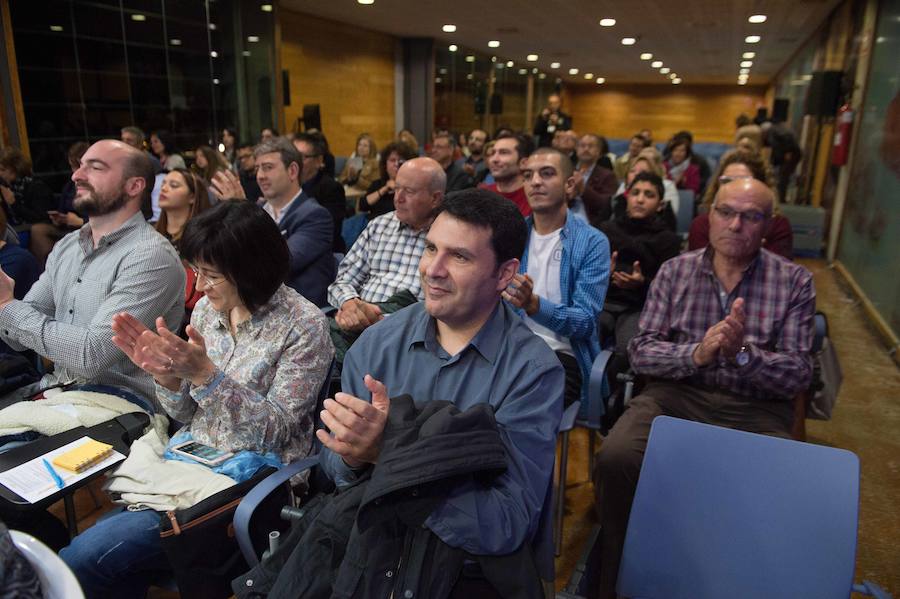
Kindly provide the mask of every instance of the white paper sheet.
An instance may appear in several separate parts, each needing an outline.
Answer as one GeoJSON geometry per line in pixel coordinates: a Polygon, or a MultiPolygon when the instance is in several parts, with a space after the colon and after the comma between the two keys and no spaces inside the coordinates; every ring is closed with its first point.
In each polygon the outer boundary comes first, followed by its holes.
{"type": "MultiPolygon", "coordinates": [[[[42,462],[43,458],[52,464],[52,459],[90,440],[90,437],[85,436],[70,443],[31,460],[4,472],[0,473],[0,483],[32,504],[54,493],[59,489],[42,462]]],[[[77,474],[55,466],[53,467],[67,486],[82,479],[87,478],[92,474],[125,459],[125,455],[113,450],[110,456],[86,470],[77,474]]]]}

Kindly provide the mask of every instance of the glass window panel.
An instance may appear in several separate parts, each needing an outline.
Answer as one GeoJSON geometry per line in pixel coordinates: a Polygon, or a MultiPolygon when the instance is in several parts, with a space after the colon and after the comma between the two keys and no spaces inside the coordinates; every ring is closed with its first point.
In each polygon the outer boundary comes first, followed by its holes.
{"type": "Polygon", "coordinates": [[[168,82],[165,78],[153,77],[131,76],[131,88],[134,107],[141,105],[145,106],[154,105],[169,107],[169,95],[168,82]]]}
{"type": "Polygon", "coordinates": [[[131,117],[130,113],[127,109],[123,110],[106,109],[102,110],[92,110],[88,109],[86,118],[89,135],[93,138],[100,138],[109,137],[119,139],[121,127],[131,124],[131,117]]]}
{"type": "Polygon", "coordinates": [[[95,72],[82,71],[81,79],[85,103],[89,109],[92,105],[111,106],[123,106],[127,108],[130,96],[127,76],[93,71],[95,72]]]}
{"type": "Polygon", "coordinates": [[[30,104],[25,106],[26,125],[29,136],[29,141],[37,139],[79,136],[84,134],[83,115],[81,107],[75,104],[39,105],[30,104]]]}
{"type": "Polygon", "coordinates": [[[73,7],[76,35],[80,38],[87,38],[108,39],[122,41],[122,23],[120,11],[111,7],[107,8],[90,5],[80,2],[76,2],[73,7]]]}
{"type": "Polygon", "coordinates": [[[28,103],[71,103],[76,104],[80,102],[80,96],[77,72],[73,70],[69,71],[54,71],[51,77],[46,70],[26,69],[19,69],[20,87],[23,99],[27,99],[28,103]]]}
{"type": "Polygon", "coordinates": [[[167,74],[166,65],[166,54],[164,49],[139,46],[129,44],[127,48],[129,67],[129,71],[133,74],[138,74],[142,76],[153,76],[165,78],[167,74]]]}
{"type": "Polygon", "coordinates": [[[120,41],[87,39],[79,38],[77,41],[80,66],[81,70],[95,70],[126,73],[126,68],[124,46],[120,41]]]}
{"type": "Polygon", "coordinates": [[[76,68],[73,40],[70,33],[54,34],[50,32],[44,33],[17,32],[15,34],[16,58],[19,69],[33,67],[55,70],[76,68]]]}

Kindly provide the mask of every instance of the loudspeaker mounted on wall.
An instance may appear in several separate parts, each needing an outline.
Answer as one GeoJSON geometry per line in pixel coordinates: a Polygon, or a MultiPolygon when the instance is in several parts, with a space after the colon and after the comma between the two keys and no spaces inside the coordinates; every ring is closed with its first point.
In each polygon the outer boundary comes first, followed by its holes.
{"type": "Polygon", "coordinates": [[[831,70],[827,71],[815,71],[807,91],[805,107],[805,114],[816,116],[831,117],[835,116],[841,96],[842,71],[831,70]]]}
{"type": "Polygon", "coordinates": [[[494,115],[503,114],[503,97],[500,93],[495,93],[491,95],[490,104],[490,114],[494,115]]]}
{"type": "Polygon", "coordinates": [[[775,98],[773,103],[772,116],[772,120],[775,122],[784,122],[788,120],[790,101],[788,98],[775,98]]]}
{"type": "Polygon", "coordinates": [[[322,130],[321,123],[320,104],[308,104],[303,106],[303,125],[304,131],[308,131],[311,129],[322,130]]]}
{"type": "Polygon", "coordinates": [[[286,107],[291,104],[290,96],[289,71],[285,69],[282,72],[282,81],[283,99],[283,103],[286,107]]]}

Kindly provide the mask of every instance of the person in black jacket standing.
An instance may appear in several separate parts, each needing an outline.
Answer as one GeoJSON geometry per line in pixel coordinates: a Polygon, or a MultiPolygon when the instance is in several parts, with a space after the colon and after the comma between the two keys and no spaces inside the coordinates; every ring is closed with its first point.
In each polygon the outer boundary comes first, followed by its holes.
{"type": "Polygon", "coordinates": [[[538,117],[533,130],[533,134],[538,137],[538,147],[551,146],[556,131],[568,130],[572,129],[572,117],[561,110],[561,99],[559,95],[554,93],[549,96],[547,105],[538,117]]]}
{"type": "Polygon", "coordinates": [[[321,135],[306,133],[299,133],[294,136],[293,143],[302,156],[302,160],[300,177],[302,190],[328,210],[332,217],[333,223],[333,252],[345,253],[347,248],[341,233],[342,225],[347,209],[344,188],[325,172],[325,166],[324,159],[326,148],[321,135]]]}

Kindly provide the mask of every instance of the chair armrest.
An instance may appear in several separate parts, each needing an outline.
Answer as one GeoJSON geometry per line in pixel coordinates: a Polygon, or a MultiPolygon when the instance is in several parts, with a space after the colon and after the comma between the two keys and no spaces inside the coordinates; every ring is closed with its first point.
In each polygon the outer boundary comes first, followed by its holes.
{"type": "Polygon", "coordinates": [[[580,401],[576,401],[569,405],[565,410],[562,416],[558,432],[561,433],[570,431],[574,428],[576,419],[580,409],[580,401]]]}
{"type": "Polygon", "coordinates": [[[237,541],[242,554],[251,568],[257,565],[259,561],[250,538],[250,520],[254,512],[261,502],[273,491],[292,477],[318,464],[320,458],[316,455],[299,460],[283,467],[265,478],[246,494],[238,505],[234,515],[233,524],[237,541]]]}
{"type": "Polygon", "coordinates": [[[588,394],[588,399],[585,412],[587,427],[599,427],[605,411],[605,399],[609,394],[610,388],[607,379],[607,368],[614,352],[610,350],[603,350],[597,356],[592,364],[589,381],[588,394]]]}
{"type": "Polygon", "coordinates": [[[854,584],[852,588],[852,592],[860,593],[864,595],[874,597],[877,599],[891,599],[892,596],[878,585],[867,580],[864,580],[862,584],[854,584]]]}
{"type": "Polygon", "coordinates": [[[827,322],[826,317],[822,314],[816,313],[814,317],[814,338],[812,346],[812,352],[817,353],[822,350],[824,339],[827,335],[827,322]]]}

